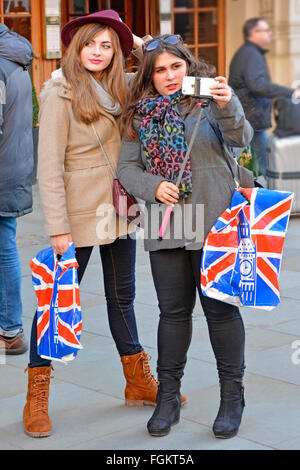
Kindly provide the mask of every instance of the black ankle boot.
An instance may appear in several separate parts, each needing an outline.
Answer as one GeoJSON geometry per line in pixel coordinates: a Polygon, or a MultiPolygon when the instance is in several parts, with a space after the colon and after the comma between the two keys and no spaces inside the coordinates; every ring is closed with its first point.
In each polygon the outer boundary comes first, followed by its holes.
{"type": "Polygon", "coordinates": [[[180,386],[180,382],[176,381],[159,383],[156,408],[152,416],[147,424],[148,431],[152,436],[161,437],[167,435],[170,431],[171,427],[179,422],[180,418],[181,401],[180,386]]]}
{"type": "Polygon", "coordinates": [[[234,437],[238,432],[242,417],[243,411],[245,406],[244,395],[244,388],[240,380],[220,380],[220,387],[221,401],[218,413],[213,426],[213,431],[216,438],[225,438],[223,439],[234,437]]]}

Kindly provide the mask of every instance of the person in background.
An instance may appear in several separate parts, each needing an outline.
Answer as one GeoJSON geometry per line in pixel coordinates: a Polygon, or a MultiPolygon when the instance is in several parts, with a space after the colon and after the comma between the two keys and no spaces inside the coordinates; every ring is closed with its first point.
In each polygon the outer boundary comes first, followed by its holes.
{"type": "Polygon", "coordinates": [[[33,59],[33,51],[30,43],[23,37],[10,31],[5,24],[0,24],[0,78],[1,92],[0,115],[0,342],[7,355],[23,354],[29,348],[23,332],[22,313],[21,282],[21,267],[16,242],[17,218],[32,212],[32,175],[33,167],[32,108],[32,86],[30,76],[27,69],[31,64],[33,59]]]}
{"type": "Polygon", "coordinates": [[[257,17],[247,20],[243,27],[244,43],[235,54],[230,64],[229,83],[241,101],[246,116],[254,130],[254,135],[250,144],[252,147],[258,159],[261,173],[266,178],[267,164],[267,156],[268,130],[271,126],[271,113],[272,99],[280,96],[285,97],[300,97],[300,91],[272,83],[268,67],[265,56],[268,51],[267,49],[271,42],[272,32],[268,23],[262,18],[257,17]]]}

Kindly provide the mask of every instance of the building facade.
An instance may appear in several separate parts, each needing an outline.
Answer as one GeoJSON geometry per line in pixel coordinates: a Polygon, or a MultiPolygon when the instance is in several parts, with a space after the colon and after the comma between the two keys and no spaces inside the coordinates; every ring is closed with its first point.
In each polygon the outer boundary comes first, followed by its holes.
{"type": "MultiPolygon", "coordinates": [[[[273,81],[290,87],[295,80],[300,80],[300,0],[129,0],[0,0],[0,21],[6,24],[11,30],[15,31],[29,39],[34,48],[34,59],[32,69],[33,80],[38,92],[54,70],[59,66],[61,57],[64,52],[64,48],[60,41],[60,31],[64,24],[73,18],[108,8],[115,9],[136,35],[142,36],[146,34],[171,33],[181,34],[186,44],[196,55],[204,58],[215,65],[220,75],[227,75],[230,61],[234,53],[242,43],[242,26],[245,20],[254,16],[264,16],[273,28],[273,40],[268,59],[273,81]]],[[[129,61],[128,66],[133,64],[129,61]]]]}

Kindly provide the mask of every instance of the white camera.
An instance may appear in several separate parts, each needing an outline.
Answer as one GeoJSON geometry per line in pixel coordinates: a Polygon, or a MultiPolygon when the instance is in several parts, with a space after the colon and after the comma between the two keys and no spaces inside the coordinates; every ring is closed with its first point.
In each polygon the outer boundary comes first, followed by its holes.
{"type": "Polygon", "coordinates": [[[196,77],[188,76],[183,77],[182,94],[190,95],[203,98],[212,98],[212,95],[210,91],[210,87],[218,83],[217,81],[211,78],[196,77]]]}

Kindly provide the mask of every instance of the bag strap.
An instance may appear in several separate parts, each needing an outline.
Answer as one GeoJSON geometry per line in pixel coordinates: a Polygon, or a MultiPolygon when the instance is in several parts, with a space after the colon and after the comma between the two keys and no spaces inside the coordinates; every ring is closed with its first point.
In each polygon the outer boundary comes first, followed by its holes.
{"type": "Polygon", "coordinates": [[[113,178],[117,179],[117,175],[116,170],[112,164],[112,163],[108,156],[106,151],[105,150],[101,140],[99,136],[93,123],[91,123],[91,126],[94,132],[98,142],[103,154],[104,154],[105,158],[113,176],[113,178]]]}
{"type": "Polygon", "coordinates": [[[201,107],[200,112],[190,140],[187,152],[183,162],[182,162],[180,171],[178,177],[177,176],[176,186],[179,187],[181,179],[191,152],[192,148],[196,135],[205,107],[207,106],[207,102],[206,101],[198,104],[202,106],[201,107]]]}
{"type": "Polygon", "coordinates": [[[238,167],[238,164],[235,159],[229,148],[225,143],[222,137],[221,131],[220,131],[219,127],[215,125],[215,124],[210,117],[208,112],[206,112],[206,116],[209,122],[220,142],[226,162],[234,181],[237,189],[240,188],[240,184],[237,179],[237,170],[235,173],[231,164],[231,161],[234,161],[236,166],[236,171],[238,167]]]}

